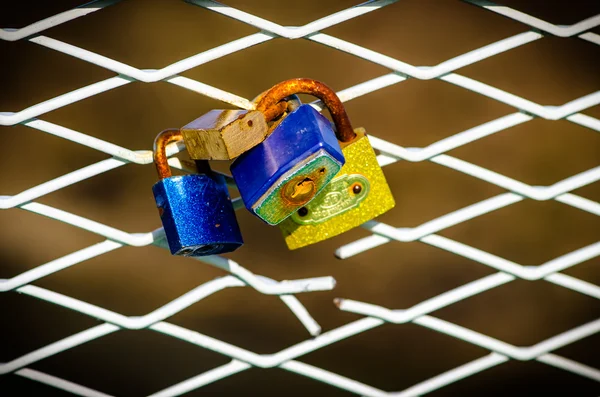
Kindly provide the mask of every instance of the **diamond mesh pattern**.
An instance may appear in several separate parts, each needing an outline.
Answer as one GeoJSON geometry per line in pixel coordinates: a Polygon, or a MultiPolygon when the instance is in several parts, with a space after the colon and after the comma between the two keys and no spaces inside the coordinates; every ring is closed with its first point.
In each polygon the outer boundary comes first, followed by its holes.
{"type": "MultiPolygon", "coordinates": [[[[524,200],[554,200],[595,215],[600,215],[600,204],[569,192],[600,180],[600,167],[587,170],[549,186],[532,186],[445,154],[451,150],[534,119],[567,120],[600,133],[600,120],[579,112],[600,104],[600,92],[595,92],[559,106],[542,105],[456,73],[458,69],[551,35],[578,38],[600,45],[600,35],[589,31],[600,25],[600,14],[569,26],[557,26],[513,9],[480,0],[466,0],[474,5],[529,26],[531,30],[474,50],[430,67],[415,66],[320,32],[324,29],[392,4],[394,0],[369,1],[299,27],[286,27],[211,0],[187,0],[192,4],[259,28],[258,32],[179,61],[159,70],[141,70],[109,58],[43,35],[43,30],[109,7],[118,0],[99,0],[18,29],[0,29],[0,39],[8,41],[26,40],[115,72],[115,76],[48,100],[17,112],[0,112],[0,125],[10,126],[20,124],[63,138],[113,156],[11,196],[0,196],[0,209],[18,208],[54,219],[105,237],[104,241],[51,261],[9,279],[0,279],[0,291],[22,293],[98,319],[105,322],[0,365],[0,374],[11,373],[83,396],[108,396],[102,392],[29,368],[30,364],[122,329],[149,329],[231,357],[229,363],[156,392],[152,396],[177,396],[253,367],[267,368],[276,367],[365,396],[416,396],[425,394],[510,360],[535,360],[600,382],[600,370],[557,355],[553,351],[599,332],[600,319],[587,323],[531,346],[518,347],[430,315],[434,311],[518,279],[543,280],[600,300],[600,287],[560,272],[600,255],[600,242],[583,247],[535,267],[525,266],[437,234],[447,228],[524,200]],[[150,83],[164,81],[245,109],[253,107],[249,100],[178,74],[200,65],[278,37],[309,40],[367,60],[389,69],[389,73],[338,92],[344,102],[410,79],[438,79],[499,101],[516,109],[513,113],[471,128],[422,148],[404,148],[374,136],[370,137],[382,167],[401,160],[413,162],[429,161],[492,184],[509,191],[411,228],[399,228],[372,220],[362,226],[373,234],[339,248],[335,254],[343,259],[387,243],[420,241],[495,269],[495,273],[404,309],[394,310],[367,303],[344,299],[335,301],[340,310],[361,314],[363,318],[322,334],[319,325],[293,294],[332,289],[335,283],[332,277],[277,281],[252,273],[233,260],[218,256],[201,258],[202,262],[227,270],[228,275],[203,284],[147,315],[130,317],[30,284],[49,275],[125,246],[165,246],[163,229],[143,233],[129,233],[62,210],[34,202],[40,197],[129,163],[152,164],[152,151],[134,151],[41,119],[45,113],[135,81],[150,83]],[[387,323],[399,324],[411,322],[490,350],[489,354],[401,391],[385,391],[298,360],[305,354],[387,323]],[[168,322],[168,318],[197,302],[224,289],[248,286],[263,294],[277,295],[314,337],[273,354],[258,354],[168,322]]],[[[170,165],[185,170],[187,165],[172,157],[170,165]]],[[[168,154],[173,155],[184,148],[171,145],[168,154]]],[[[242,207],[239,198],[234,200],[236,208],[242,207]]],[[[321,103],[315,102],[313,106],[321,110],[321,103]]]]}

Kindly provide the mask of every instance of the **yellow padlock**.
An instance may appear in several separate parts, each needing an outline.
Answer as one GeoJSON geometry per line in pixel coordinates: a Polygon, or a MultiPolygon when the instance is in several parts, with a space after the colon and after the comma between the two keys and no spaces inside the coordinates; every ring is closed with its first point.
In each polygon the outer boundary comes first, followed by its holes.
{"type": "Polygon", "coordinates": [[[386,212],[395,206],[395,201],[373,149],[363,128],[358,128],[354,130],[357,136],[349,142],[340,143],[346,162],[339,172],[329,184],[314,199],[291,216],[279,224],[287,245],[290,250],[299,248],[325,240],[345,232],[366,222],[386,212]]]}

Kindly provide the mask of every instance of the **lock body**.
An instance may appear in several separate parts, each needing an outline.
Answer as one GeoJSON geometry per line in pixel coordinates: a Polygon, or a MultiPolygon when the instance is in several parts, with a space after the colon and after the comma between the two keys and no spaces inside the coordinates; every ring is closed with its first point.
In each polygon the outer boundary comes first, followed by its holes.
{"type": "Polygon", "coordinates": [[[194,256],[201,256],[217,254],[233,251],[243,244],[242,238],[224,179],[221,175],[191,174],[165,178],[156,183],[152,188],[165,232],[170,250],[173,255],[194,256]]]}
{"type": "Polygon", "coordinates": [[[245,153],[235,160],[231,166],[231,172],[247,209],[267,223],[273,225],[278,224],[298,209],[312,200],[340,170],[345,161],[341,148],[328,120],[309,105],[301,105],[289,114],[274,128],[272,133],[260,144],[245,153]]]}
{"type": "Polygon", "coordinates": [[[195,160],[227,160],[235,158],[263,141],[267,135],[268,131],[267,123],[262,112],[242,110],[213,110],[191,122],[180,129],[187,149],[191,158],[195,160]]]}
{"type": "Polygon", "coordinates": [[[295,249],[319,242],[345,232],[366,222],[386,212],[395,206],[395,202],[382,170],[377,161],[376,155],[367,138],[364,129],[358,128],[353,131],[358,135],[356,139],[344,145],[342,149],[346,160],[345,164],[329,185],[310,202],[284,221],[279,225],[289,249],[295,249]]]}

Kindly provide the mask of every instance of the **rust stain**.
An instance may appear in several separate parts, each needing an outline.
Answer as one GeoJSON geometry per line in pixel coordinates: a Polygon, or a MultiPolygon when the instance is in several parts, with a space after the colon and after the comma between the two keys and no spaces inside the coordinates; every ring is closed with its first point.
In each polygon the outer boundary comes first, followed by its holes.
{"type": "Polygon", "coordinates": [[[288,106],[287,102],[283,101],[284,102],[279,102],[275,104],[270,108],[268,109],[268,113],[264,113],[266,118],[267,122],[274,120],[284,114],[287,110],[288,106]]]}
{"type": "Polygon", "coordinates": [[[303,205],[310,201],[316,195],[316,188],[315,181],[310,176],[300,175],[287,182],[281,192],[283,203],[287,206],[298,206],[303,205]]]}
{"type": "Polygon", "coordinates": [[[155,139],[154,144],[154,160],[158,175],[161,180],[170,177],[172,174],[167,160],[168,160],[166,153],[166,146],[170,143],[183,140],[183,135],[179,129],[166,129],[159,133],[155,139]]]}
{"type": "Polygon", "coordinates": [[[317,183],[325,175],[325,169],[321,168],[312,172],[309,174],[299,175],[287,182],[281,191],[281,195],[283,202],[286,206],[300,206],[309,202],[315,195],[317,191],[317,183]]]}
{"type": "Polygon", "coordinates": [[[260,94],[257,109],[265,114],[267,121],[272,120],[279,115],[279,108],[273,108],[283,99],[291,95],[300,93],[309,94],[321,99],[329,110],[337,129],[336,134],[339,141],[344,142],[352,141],[356,136],[351,125],[349,118],[341,101],[332,89],[323,83],[315,80],[304,78],[297,78],[284,81],[274,86],[264,94],[260,94]]]}

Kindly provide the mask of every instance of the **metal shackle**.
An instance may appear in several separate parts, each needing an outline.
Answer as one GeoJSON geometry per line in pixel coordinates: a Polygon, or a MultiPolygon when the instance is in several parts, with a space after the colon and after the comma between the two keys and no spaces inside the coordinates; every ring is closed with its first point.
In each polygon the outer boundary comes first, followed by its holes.
{"type": "MultiPolygon", "coordinates": [[[[184,140],[182,132],[178,129],[166,129],[158,134],[154,142],[154,150],[153,157],[157,172],[160,180],[171,177],[172,173],[168,163],[168,158],[166,154],[166,146],[173,142],[184,140]]],[[[194,160],[197,172],[208,175],[213,173],[207,160],[194,160]]]]}
{"type": "Polygon", "coordinates": [[[166,152],[166,146],[173,142],[183,140],[183,135],[179,129],[166,129],[159,133],[155,139],[153,149],[154,150],[153,157],[157,172],[160,180],[171,177],[172,173],[168,163],[168,158],[166,152]]]}
{"type": "Polygon", "coordinates": [[[336,127],[336,136],[340,142],[349,142],[356,138],[348,116],[341,101],[334,91],[325,84],[316,80],[305,78],[297,78],[284,81],[277,84],[260,96],[256,108],[264,114],[268,122],[278,116],[282,113],[281,108],[280,101],[289,96],[295,94],[307,94],[312,95],[322,100],[329,111],[336,127]]]}

